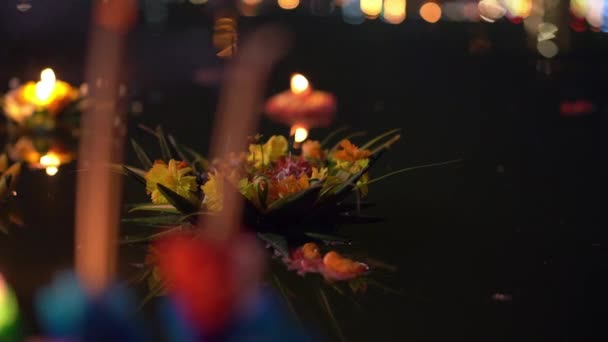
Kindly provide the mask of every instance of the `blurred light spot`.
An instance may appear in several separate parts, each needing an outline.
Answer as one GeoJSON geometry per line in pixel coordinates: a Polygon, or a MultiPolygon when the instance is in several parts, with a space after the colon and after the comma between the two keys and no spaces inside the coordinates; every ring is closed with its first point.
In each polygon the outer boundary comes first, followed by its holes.
{"type": "Polygon", "coordinates": [[[465,18],[463,8],[464,10],[464,6],[462,3],[458,2],[447,2],[442,4],[442,11],[446,18],[447,18],[454,21],[463,21],[465,18]]]}
{"type": "Polygon", "coordinates": [[[122,84],[119,87],[119,96],[122,97],[126,96],[127,94],[127,89],[126,85],[122,84]]]}
{"type": "Polygon", "coordinates": [[[366,20],[363,14],[358,0],[347,0],[342,3],[342,16],[344,21],[349,24],[357,25],[362,23],[366,20]]]}
{"type": "Polygon", "coordinates": [[[397,24],[401,23],[405,20],[406,14],[406,0],[385,0],[384,5],[383,17],[386,22],[393,24],[397,24]]]}
{"type": "Polygon", "coordinates": [[[605,13],[606,8],[605,7],[605,0],[588,0],[588,10],[585,17],[590,26],[597,28],[601,28],[603,21],[608,14],[608,13],[605,13]]]}
{"type": "Polygon", "coordinates": [[[492,300],[499,302],[508,302],[512,300],[512,296],[508,294],[500,293],[496,293],[492,295],[492,300]]]}
{"type": "Polygon", "coordinates": [[[442,14],[441,7],[437,4],[433,2],[428,2],[424,4],[423,4],[420,9],[420,16],[426,21],[430,23],[435,23],[440,20],[442,14]]]}
{"type": "Polygon", "coordinates": [[[12,196],[16,197],[18,194],[16,191],[12,191],[12,196]]]}
{"type": "Polygon", "coordinates": [[[137,101],[133,101],[131,104],[131,113],[138,115],[142,113],[143,111],[143,105],[141,102],[137,101]]]}
{"type": "Polygon", "coordinates": [[[17,10],[22,11],[20,12],[25,12],[31,9],[32,7],[30,0],[18,0],[16,6],[17,10]]]}
{"type": "Polygon", "coordinates": [[[585,18],[589,12],[589,6],[591,1],[589,0],[571,0],[570,3],[570,9],[573,15],[579,18],[585,18]]]}
{"type": "Polygon", "coordinates": [[[8,85],[9,89],[13,89],[17,88],[20,84],[20,80],[18,78],[14,77],[10,79],[8,85]]]}
{"type": "Polygon", "coordinates": [[[480,18],[479,7],[477,3],[473,2],[469,2],[464,5],[463,10],[463,14],[466,19],[470,21],[474,21],[476,22],[480,20],[480,18]]]}
{"type": "Polygon", "coordinates": [[[6,283],[3,277],[0,274],[0,332],[5,333],[15,328],[18,318],[18,311],[17,301],[14,295],[11,290],[6,283]]]}
{"type": "Polygon", "coordinates": [[[482,0],[478,5],[480,17],[484,20],[488,22],[493,22],[503,17],[506,12],[506,8],[497,0],[482,0]]]}
{"type": "Polygon", "coordinates": [[[382,0],[360,0],[360,7],[362,12],[369,18],[376,18],[381,13],[382,9],[382,0]]]}
{"type": "Polygon", "coordinates": [[[538,50],[541,55],[546,58],[552,58],[556,56],[559,50],[558,47],[553,41],[549,40],[544,40],[546,41],[542,41],[538,42],[537,47],[538,50]]]}
{"type": "Polygon", "coordinates": [[[263,1],[261,0],[242,0],[244,4],[251,6],[254,6],[259,4],[263,1]]]}
{"type": "Polygon", "coordinates": [[[538,25],[538,41],[539,41],[549,40],[555,38],[557,33],[558,29],[554,24],[543,22],[538,25]]]}
{"type": "Polygon", "coordinates": [[[308,137],[308,130],[305,128],[301,126],[297,127],[295,125],[292,129],[292,131],[294,136],[294,140],[296,143],[300,143],[305,141],[308,137]]]}
{"type": "Polygon", "coordinates": [[[505,0],[504,2],[507,10],[511,16],[518,18],[525,18],[529,16],[531,12],[532,8],[532,0],[505,0]]]}
{"type": "Polygon", "coordinates": [[[576,32],[583,32],[586,30],[587,26],[585,19],[581,19],[573,16],[569,25],[573,31],[574,30],[576,32]]]}
{"type": "Polygon", "coordinates": [[[80,90],[81,95],[86,96],[88,93],[88,84],[83,82],[79,88],[79,92],[80,90]]]}
{"type": "Polygon", "coordinates": [[[191,3],[195,5],[199,5],[204,4],[208,2],[208,0],[189,0],[190,2],[191,3]]]}
{"type": "Polygon", "coordinates": [[[291,86],[291,91],[295,94],[300,94],[306,92],[309,88],[309,83],[305,76],[301,74],[295,74],[291,77],[290,88],[291,86]]]}
{"type": "Polygon", "coordinates": [[[40,81],[36,83],[36,89],[35,87],[36,97],[43,103],[50,99],[56,84],[56,77],[54,71],[50,68],[46,68],[41,72],[40,77],[40,81]]]}
{"type": "Polygon", "coordinates": [[[57,174],[59,170],[58,171],[58,167],[54,166],[50,166],[45,169],[47,175],[49,176],[53,176],[57,174]]]}
{"type": "Polygon", "coordinates": [[[289,10],[297,8],[300,2],[299,0],[278,0],[278,4],[282,9],[289,10]]]}

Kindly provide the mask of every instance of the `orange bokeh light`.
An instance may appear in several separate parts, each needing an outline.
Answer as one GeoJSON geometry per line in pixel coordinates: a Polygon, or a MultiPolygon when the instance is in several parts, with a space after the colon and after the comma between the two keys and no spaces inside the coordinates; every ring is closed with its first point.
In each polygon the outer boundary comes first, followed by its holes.
{"type": "Polygon", "coordinates": [[[383,17],[386,22],[393,24],[398,24],[404,21],[406,16],[406,0],[385,0],[384,4],[384,8],[383,17]]]}
{"type": "Polygon", "coordinates": [[[430,23],[436,23],[441,18],[442,12],[441,7],[437,4],[433,2],[428,2],[424,4],[423,4],[420,9],[420,16],[426,21],[430,23]]]}
{"type": "Polygon", "coordinates": [[[381,0],[360,0],[360,8],[363,13],[369,18],[374,18],[378,17],[382,10],[383,5],[383,1],[381,0]]]}
{"type": "Polygon", "coordinates": [[[278,4],[282,9],[289,10],[297,8],[300,2],[299,0],[278,0],[278,4]]]}

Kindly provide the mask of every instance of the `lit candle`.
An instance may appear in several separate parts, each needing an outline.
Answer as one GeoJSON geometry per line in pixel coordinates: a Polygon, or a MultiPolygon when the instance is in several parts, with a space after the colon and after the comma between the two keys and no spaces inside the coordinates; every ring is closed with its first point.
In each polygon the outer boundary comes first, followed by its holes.
{"type": "Polygon", "coordinates": [[[290,82],[290,89],[282,92],[270,98],[267,102],[265,108],[266,113],[271,119],[285,124],[291,127],[291,133],[296,143],[303,142],[308,136],[308,130],[312,127],[326,127],[331,123],[336,107],[336,101],[332,94],[323,91],[313,90],[307,78],[301,74],[297,73],[292,75],[290,82]]]}
{"type": "Polygon", "coordinates": [[[291,91],[292,93],[297,95],[302,94],[306,94],[310,93],[310,87],[309,82],[306,77],[301,74],[294,74],[291,78],[290,85],[291,91]]]}
{"type": "Polygon", "coordinates": [[[49,152],[41,157],[40,160],[40,165],[45,168],[47,175],[52,176],[53,176],[58,173],[58,168],[61,164],[61,160],[60,160],[59,156],[52,152],[49,152]]]}
{"type": "Polygon", "coordinates": [[[41,72],[40,77],[40,81],[36,83],[35,90],[36,97],[36,101],[38,105],[46,105],[53,101],[53,90],[55,89],[56,81],[56,77],[54,71],[50,68],[46,68],[41,72]]]}
{"type": "Polygon", "coordinates": [[[291,135],[294,136],[294,141],[297,143],[301,143],[305,141],[308,137],[309,132],[307,128],[301,125],[295,124],[297,125],[292,126],[291,131],[291,135]]]}

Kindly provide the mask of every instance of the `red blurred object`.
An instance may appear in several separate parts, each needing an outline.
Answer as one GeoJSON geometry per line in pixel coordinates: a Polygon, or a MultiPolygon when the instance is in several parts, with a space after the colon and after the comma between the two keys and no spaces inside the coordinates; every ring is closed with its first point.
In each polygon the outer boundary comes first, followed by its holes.
{"type": "Polygon", "coordinates": [[[98,0],[95,5],[94,14],[95,22],[100,26],[109,30],[124,33],[130,30],[136,22],[138,14],[138,0],[98,0]]]}
{"type": "Polygon", "coordinates": [[[336,102],[335,97],[331,94],[326,92],[313,90],[309,88],[308,82],[302,75],[296,74],[292,79],[292,89],[280,93],[272,97],[266,102],[265,111],[268,117],[276,121],[290,126],[299,125],[305,128],[320,127],[326,127],[330,125],[333,119],[336,109],[336,102]],[[299,78],[300,84],[294,83],[294,78],[299,78]]]}
{"type": "Polygon", "coordinates": [[[158,243],[159,266],[161,275],[166,282],[168,290],[184,312],[185,317],[194,325],[209,333],[213,333],[222,329],[228,321],[234,308],[235,298],[235,284],[227,250],[205,240],[196,239],[191,236],[180,236],[167,239],[158,243]]]}
{"type": "Polygon", "coordinates": [[[578,101],[566,102],[562,102],[560,105],[560,112],[561,116],[579,116],[588,114],[592,112],[596,107],[590,101],[584,100],[576,100],[578,101]]]}

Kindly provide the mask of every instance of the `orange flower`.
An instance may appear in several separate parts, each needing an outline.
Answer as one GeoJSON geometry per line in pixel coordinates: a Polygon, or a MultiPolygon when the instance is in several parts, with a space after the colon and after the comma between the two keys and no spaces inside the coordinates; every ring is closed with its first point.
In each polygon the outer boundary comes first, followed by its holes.
{"type": "Polygon", "coordinates": [[[319,247],[314,243],[311,242],[304,244],[301,248],[304,258],[311,260],[320,259],[321,255],[320,256],[319,247]]]}
{"type": "Polygon", "coordinates": [[[269,191],[269,204],[279,199],[287,196],[294,193],[308,189],[310,187],[309,178],[307,175],[303,175],[297,179],[295,175],[292,175],[283,179],[272,182],[269,191]]]}
{"type": "Polygon", "coordinates": [[[317,141],[312,140],[308,140],[302,144],[302,156],[306,158],[317,159],[322,159],[323,157],[323,152],[321,144],[317,141]]]}
{"type": "Polygon", "coordinates": [[[340,142],[341,149],[337,151],[333,154],[334,159],[353,162],[359,160],[369,158],[371,155],[371,151],[367,150],[361,150],[347,139],[345,139],[340,142]]]}
{"type": "Polygon", "coordinates": [[[353,278],[359,275],[368,271],[368,266],[363,263],[355,261],[351,259],[344,257],[335,251],[331,251],[324,255],[323,262],[326,269],[334,273],[341,279],[346,279],[353,278]]]}

